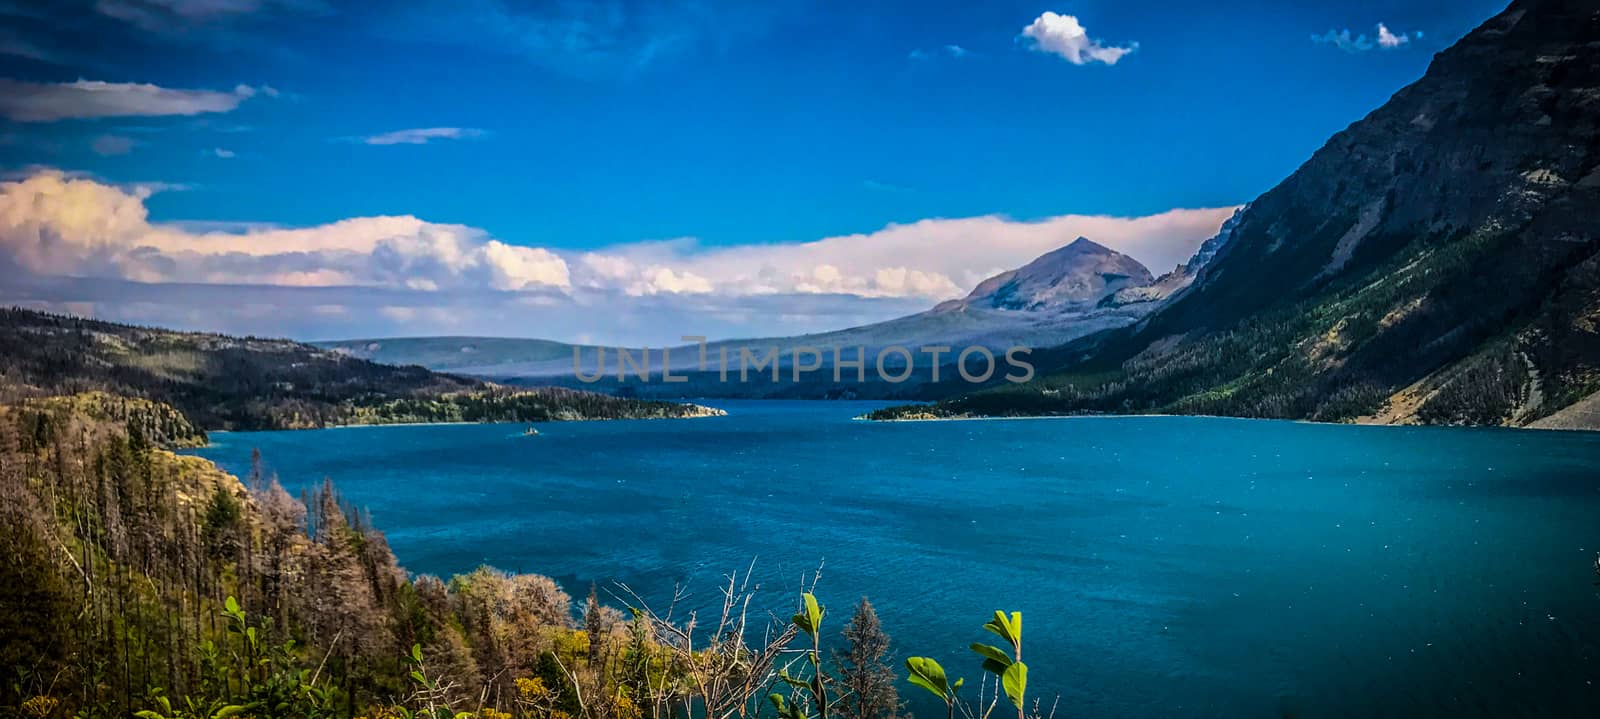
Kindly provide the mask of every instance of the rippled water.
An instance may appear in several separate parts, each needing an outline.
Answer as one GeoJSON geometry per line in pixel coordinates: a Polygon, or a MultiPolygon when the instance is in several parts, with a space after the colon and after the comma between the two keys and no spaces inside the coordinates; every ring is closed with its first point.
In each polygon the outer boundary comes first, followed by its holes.
{"type": "Polygon", "coordinates": [[[1594,716],[1600,701],[1600,592],[1590,567],[1600,546],[1600,435],[1507,430],[1355,427],[1205,418],[1117,418],[876,424],[850,420],[871,406],[859,403],[726,402],[730,417],[677,421],[554,423],[525,438],[522,425],[427,426],[220,434],[201,454],[243,474],[255,447],[291,490],[331,476],[347,497],[369,508],[406,568],[445,576],[483,564],[555,576],[576,593],[618,580],[658,599],[686,582],[700,602],[712,601],[720,577],[752,562],[774,607],[788,601],[803,574],[825,560],[819,592],[836,631],[859,595],[871,596],[900,652],[933,655],[971,682],[979,673],[965,645],[985,638],[979,626],[997,607],[1024,611],[1031,694],[1060,697],[1060,716],[1594,716]]]}

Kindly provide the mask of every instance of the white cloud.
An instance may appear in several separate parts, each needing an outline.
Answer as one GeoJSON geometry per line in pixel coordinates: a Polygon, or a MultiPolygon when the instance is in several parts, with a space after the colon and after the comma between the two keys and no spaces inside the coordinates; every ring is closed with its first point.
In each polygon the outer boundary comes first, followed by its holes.
{"type": "Polygon", "coordinates": [[[1408,44],[1414,39],[1421,39],[1424,35],[1420,31],[1409,34],[1392,32],[1383,22],[1376,24],[1375,35],[1357,34],[1347,28],[1342,30],[1330,29],[1323,34],[1310,36],[1315,44],[1330,45],[1346,52],[1357,53],[1377,49],[1396,49],[1408,44]]]}
{"type": "Polygon", "coordinates": [[[1394,48],[1409,42],[1410,38],[1403,34],[1398,36],[1392,33],[1386,25],[1380,22],[1377,26],[1377,41],[1379,46],[1387,48],[1394,48]]]}
{"type": "Polygon", "coordinates": [[[416,128],[394,131],[360,138],[361,142],[371,145],[393,145],[402,144],[421,145],[436,139],[463,139],[480,137],[484,134],[482,130],[474,128],[444,127],[434,127],[430,128],[416,128]]]}
{"type": "Polygon", "coordinates": [[[115,83],[80,79],[70,83],[36,83],[0,78],[0,115],[17,122],[50,122],[65,119],[140,116],[188,116],[232,111],[242,102],[258,93],[255,88],[240,84],[232,91],[169,89],[146,83],[115,83]]]}
{"type": "Polygon", "coordinates": [[[1088,36],[1087,31],[1075,16],[1046,11],[1021,31],[1021,37],[1027,38],[1033,50],[1057,55],[1075,65],[1083,65],[1097,62],[1113,66],[1123,57],[1137,49],[1137,43],[1122,47],[1104,45],[1088,36]]]}
{"type": "Polygon", "coordinates": [[[149,223],[144,201],[154,190],[147,187],[126,189],[53,171],[39,171],[23,180],[0,184],[0,247],[22,268],[36,274],[102,277],[148,282],[230,283],[301,286],[370,286],[421,289],[456,288],[526,289],[537,286],[564,287],[568,285],[567,263],[546,249],[508,246],[471,227],[426,222],[411,216],[354,218],[316,227],[293,229],[257,227],[238,232],[219,231],[197,232],[180,224],[149,223]]]}
{"type": "Polygon", "coordinates": [[[223,159],[230,159],[236,157],[236,153],[232,151],[219,147],[213,149],[212,153],[215,157],[223,159]]]}
{"type": "Polygon", "coordinates": [[[999,216],[928,220],[888,226],[875,232],[836,236],[810,242],[706,247],[690,239],[630,244],[584,253],[574,260],[574,283],[585,287],[630,289],[635,294],[701,291],[681,283],[685,275],[705,280],[713,293],[729,295],[823,294],[836,293],[867,297],[897,298],[912,297],[933,301],[959,296],[990,275],[1019,266],[1082,235],[1137,258],[1159,274],[1183,261],[1230,216],[1233,208],[1175,210],[1140,218],[1070,215],[1020,222],[999,216]],[[661,275],[659,268],[670,268],[675,275],[661,275]]]}
{"type": "Polygon", "coordinates": [[[639,277],[625,288],[625,293],[630,296],[666,294],[704,294],[714,292],[714,287],[710,281],[689,271],[675,272],[672,268],[658,265],[645,268],[639,273],[639,277]]]}
{"type": "MultiPolygon", "coordinates": [[[[419,307],[449,302],[465,328],[494,329],[472,304],[489,295],[535,299],[518,307],[607,317],[605,337],[655,336],[674,313],[681,319],[671,332],[718,328],[743,335],[832,329],[882,319],[962,295],[981,280],[1085,236],[1142,261],[1158,274],[1183,261],[1230,216],[1234,208],[1180,209],[1142,217],[1066,215],[1025,222],[997,216],[926,220],[806,242],[705,246],[691,238],[618,245],[590,251],[563,251],[519,245],[469,226],[428,222],[412,216],[357,217],[315,227],[289,228],[260,223],[150,222],[144,201],[161,186],[124,186],[37,168],[20,179],[0,183],[0,266],[10,263],[31,277],[77,277],[185,287],[250,285],[255,295],[297,291],[295,306],[341,305],[351,309],[341,322],[377,321],[381,306],[419,307]],[[792,306],[810,319],[771,326],[762,323],[792,306]],[[651,307],[654,326],[630,326],[620,318],[642,312],[651,307]]],[[[402,319],[394,312],[380,315],[389,322],[402,319]]],[[[245,325],[228,325],[230,331],[253,331],[245,325]]]]}
{"type": "Polygon", "coordinates": [[[106,156],[123,155],[129,153],[136,144],[133,139],[123,136],[107,134],[95,137],[91,143],[91,148],[97,155],[106,156]]]}

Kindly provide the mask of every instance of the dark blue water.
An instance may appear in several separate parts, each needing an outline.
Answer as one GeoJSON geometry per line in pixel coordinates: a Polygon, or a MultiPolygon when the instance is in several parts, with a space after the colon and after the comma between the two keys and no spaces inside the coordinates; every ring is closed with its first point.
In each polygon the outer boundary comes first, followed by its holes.
{"type": "Polygon", "coordinates": [[[936,655],[954,675],[979,678],[966,644],[985,639],[979,626],[996,608],[1024,611],[1031,694],[1061,697],[1059,716],[1594,716],[1600,702],[1600,596],[1590,567],[1600,546],[1600,435],[1480,429],[1380,428],[1198,418],[1113,418],[875,424],[851,420],[871,405],[854,403],[727,402],[731,416],[711,419],[545,424],[540,437],[523,438],[521,425],[428,426],[221,434],[200,454],[242,474],[255,447],[291,490],[331,477],[348,498],[369,508],[406,568],[446,576],[484,564],[554,576],[576,592],[620,580],[657,599],[685,582],[702,604],[714,601],[721,577],[752,563],[770,603],[783,606],[806,573],[824,562],[819,592],[836,632],[859,595],[872,597],[901,654],[936,655]]]}

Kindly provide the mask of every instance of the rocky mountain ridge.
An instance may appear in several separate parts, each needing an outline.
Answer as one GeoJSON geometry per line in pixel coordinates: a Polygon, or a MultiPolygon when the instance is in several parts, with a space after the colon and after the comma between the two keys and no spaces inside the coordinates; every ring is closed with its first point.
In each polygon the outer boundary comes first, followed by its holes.
{"type": "Polygon", "coordinates": [[[1064,414],[1094,412],[1188,413],[1398,423],[1533,425],[1600,391],[1600,234],[1594,208],[1600,206],[1600,4],[1592,0],[1520,0],[1436,56],[1425,76],[1334,137],[1292,175],[1251,204],[1237,219],[1227,244],[1183,292],[1135,325],[1075,341],[1053,353],[1053,369],[1032,387],[999,389],[947,402],[939,411],[975,414],[1064,414]]]}

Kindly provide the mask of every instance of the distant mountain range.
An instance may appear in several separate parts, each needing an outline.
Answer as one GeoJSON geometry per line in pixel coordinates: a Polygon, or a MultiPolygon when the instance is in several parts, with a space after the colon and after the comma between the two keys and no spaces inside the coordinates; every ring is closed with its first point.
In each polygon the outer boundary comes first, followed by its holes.
{"type": "MultiPolygon", "coordinates": [[[[845,360],[856,357],[856,348],[863,348],[870,359],[885,347],[982,346],[1001,352],[1011,347],[1049,348],[1098,331],[1126,326],[1150,313],[1170,296],[1188,286],[1197,271],[1227,241],[1232,221],[1215,237],[1207,241],[1190,261],[1157,279],[1137,260],[1081,237],[1018,268],[984,280],[965,297],[943,302],[924,312],[869,325],[810,335],[720,341],[707,344],[707,355],[737,357],[742,349],[760,354],[771,348],[813,347],[823,351],[823,367],[817,371],[831,381],[832,350],[838,349],[845,360]]],[[[540,340],[473,337],[427,337],[349,340],[313,343],[320,347],[373,361],[521,381],[569,381],[574,373],[574,351],[580,353],[578,365],[590,372],[596,365],[597,347],[540,340]]],[[[824,383],[753,381],[744,385],[695,381],[700,349],[696,344],[671,348],[672,369],[692,376],[687,386],[659,385],[659,373],[664,364],[660,347],[650,351],[652,376],[658,384],[603,382],[600,386],[615,390],[619,384],[633,384],[635,391],[676,396],[824,396],[837,388],[824,383]]],[[[894,388],[853,386],[854,396],[883,396],[894,388]]],[[[615,350],[607,347],[606,367],[615,367],[615,350]]],[[[793,357],[783,353],[779,363],[787,367],[793,357]]],[[[644,356],[644,348],[630,348],[635,355],[644,356]]]]}
{"type": "Polygon", "coordinates": [[[1252,203],[1235,221],[1231,236],[1185,290],[1136,324],[1078,339],[1040,359],[1048,375],[1027,386],[995,388],[926,407],[884,412],[881,417],[1156,412],[1394,423],[1500,424],[1563,427],[1600,427],[1600,207],[1600,4],[1590,0],[1519,0],[1435,58],[1424,77],[1333,138],[1290,177],[1252,203]]]}

